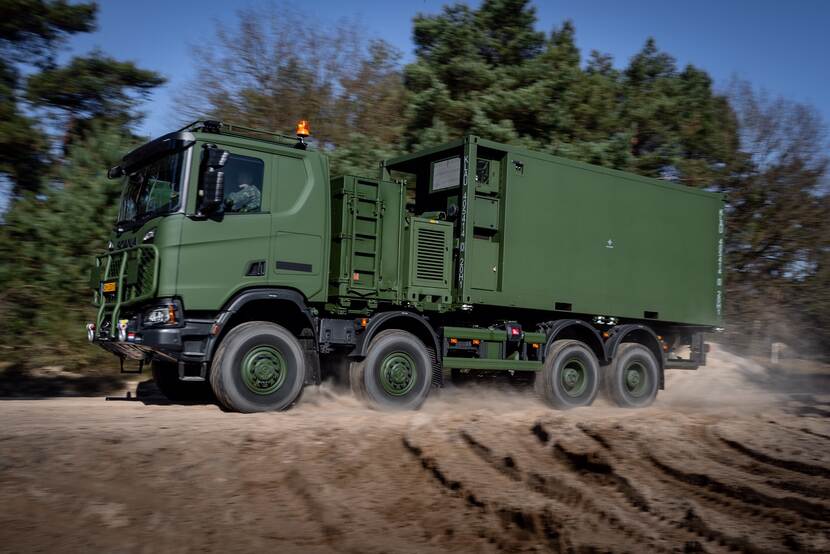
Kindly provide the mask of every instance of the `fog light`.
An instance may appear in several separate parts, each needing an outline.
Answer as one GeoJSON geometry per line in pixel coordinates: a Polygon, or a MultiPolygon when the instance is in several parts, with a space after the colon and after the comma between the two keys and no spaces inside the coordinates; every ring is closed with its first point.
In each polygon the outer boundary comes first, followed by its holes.
{"type": "Polygon", "coordinates": [[[95,336],[95,332],[96,328],[95,324],[91,323],[90,323],[86,325],[87,333],[87,337],[89,342],[94,342],[95,336]]]}

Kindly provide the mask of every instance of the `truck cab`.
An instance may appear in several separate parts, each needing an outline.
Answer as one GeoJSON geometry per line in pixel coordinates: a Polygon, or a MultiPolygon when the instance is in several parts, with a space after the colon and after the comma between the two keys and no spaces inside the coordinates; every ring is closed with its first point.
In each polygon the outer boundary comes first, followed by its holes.
{"type": "Polygon", "coordinates": [[[329,186],[327,158],[293,137],[252,138],[247,130],[207,121],[167,134],[128,153],[120,165],[110,170],[110,178],[121,178],[123,191],[118,218],[106,252],[96,258],[91,278],[99,316],[89,331],[104,347],[131,358],[144,359],[148,353],[178,360],[203,357],[208,344],[209,328],[218,311],[245,289],[276,287],[291,290],[308,302],[325,300],[327,286],[329,234],[329,186]],[[220,173],[221,196],[216,197],[216,183],[210,183],[210,175],[220,173]]]}

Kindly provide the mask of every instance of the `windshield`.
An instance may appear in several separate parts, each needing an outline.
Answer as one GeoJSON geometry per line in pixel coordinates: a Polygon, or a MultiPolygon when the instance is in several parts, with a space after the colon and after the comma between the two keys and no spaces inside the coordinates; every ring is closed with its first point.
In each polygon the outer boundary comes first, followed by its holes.
{"type": "Polygon", "coordinates": [[[123,178],[123,191],[119,215],[119,224],[142,221],[158,215],[169,213],[180,207],[185,151],[181,151],[164,156],[144,165],[123,178]]]}

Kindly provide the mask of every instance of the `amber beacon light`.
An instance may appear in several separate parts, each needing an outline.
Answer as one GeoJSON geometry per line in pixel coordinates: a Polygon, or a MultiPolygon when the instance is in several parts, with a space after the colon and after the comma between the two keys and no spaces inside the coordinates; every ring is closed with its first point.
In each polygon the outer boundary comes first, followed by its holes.
{"type": "Polygon", "coordinates": [[[308,121],[306,120],[301,120],[297,123],[296,130],[296,135],[299,137],[307,137],[311,134],[308,121]]]}

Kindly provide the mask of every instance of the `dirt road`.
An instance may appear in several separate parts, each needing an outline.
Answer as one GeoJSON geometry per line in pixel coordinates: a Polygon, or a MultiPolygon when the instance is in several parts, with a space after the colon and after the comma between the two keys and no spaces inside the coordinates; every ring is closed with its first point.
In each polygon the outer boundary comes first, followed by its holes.
{"type": "Polygon", "coordinates": [[[548,410],[530,392],[477,387],[441,391],[419,413],[374,413],[325,388],[307,391],[302,403],[289,413],[244,415],[224,413],[214,406],[170,406],[156,401],[108,402],[101,398],[0,401],[0,550],[12,552],[54,551],[171,552],[209,551],[422,552],[578,551],[651,552],[685,551],[812,552],[830,551],[830,374],[772,374],[741,359],[720,352],[699,372],[671,372],[654,408],[628,412],[601,404],[565,413],[548,410]]]}

